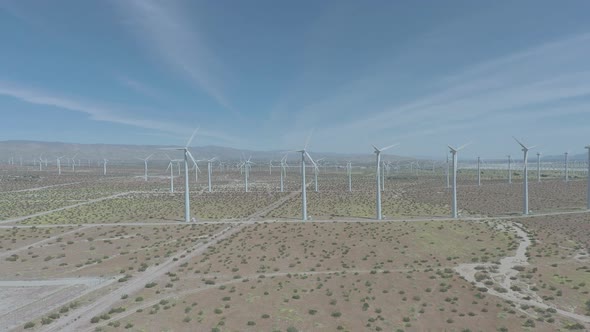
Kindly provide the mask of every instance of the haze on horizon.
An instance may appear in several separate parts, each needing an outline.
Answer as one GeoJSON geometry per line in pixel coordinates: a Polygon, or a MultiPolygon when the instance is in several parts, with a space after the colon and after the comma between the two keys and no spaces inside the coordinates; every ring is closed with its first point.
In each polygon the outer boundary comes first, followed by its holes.
{"type": "Polygon", "coordinates": [[[226,146],[240,149],[277,150],[300,148],[311,128],[315,128],[310,149],[323,152],[371,153],[370,144],[383,145],[399,142],[395,155],[445,155],[447,144],[459,145],[472,140],[474,144],[463,152],[464,157],[517,155],[520,150],[512,138],[513,134],[545,154],[582,153],[590,140],[590,40],[589,1],[556,2],[552,1],[489,2],[451,1],[424,6],[416,3],[380,1],[212,2],[136,0],[83,2],[68,0],[48,2],[7,0],[0,2],[0,36],[3,41],[0,51],[0,140],[31,140],[88,143],[162,145],[183,145],[195,126],[203,128],[194,144],[226,146]]]}

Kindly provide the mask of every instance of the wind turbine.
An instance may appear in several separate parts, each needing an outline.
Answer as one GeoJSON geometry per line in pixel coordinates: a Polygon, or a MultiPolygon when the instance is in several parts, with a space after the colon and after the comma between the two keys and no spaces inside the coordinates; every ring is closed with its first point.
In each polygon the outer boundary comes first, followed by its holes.
{"type": "Polygon", "coordinates": [[[189,150],[189,147],[191,143],[199,129],[198,126],[193,132],[187,143],[184,147],[180,148],[163,148],[166,150],[174,150],[183,151],[184,157],[185,182],[185,222],[191,222],[190,215],[190,195],[189,178],[189,174],[188,163],[189,157],[195,164],[196,162],[189,150]]]}
{"type": "Polygon", "coordinates": [[[537,182],[540,183],[541,181],[541,165],[540,161],[541,153],[539,152],[537,152],[537,182]]]}
{"type": "MultiPolygon", "coordinates": [[[[198,166],[198,162],[202,161],[204,160],[197,160],[193,162],[193,167],[190,169],[193,170],[194,168],[195,172],[195,183],[198,183],[198,173],[200,173],[200,168],[198,166]]],[[[182,161],[181,159],[180,161],[182,161]]]]}
{"type": "Polygon", "coordinates": [[[565,182],[567,182],[569,181],[568,164],[568,156],[569,152],[566,152],[564,153],[565,157],[564,171],[565,175],[565,182]]]}
{"type": "MultiPolygon", "coordinates": [[[[77,156],[77,152],[75,155],[71,157],[72,164],[71,162],[72,172],[75,172],[75,159],[73,159],[77,156]]],[[[68,163],[69,161],[70,159],[68,159],[68,163]]]]}
{"type": "Polygon", "coordinates": [[[61,175],[61,159],[65,157],[63,156],[59,157],[56,157],[56,161],[58,169],[58,175],[61,175]]]}
{"type": "Polygon", "coordinates": [[[152,154],[147,157],[143,159],[141,158],[136,158],[144,161],[144,177],[145,181],[148,181],[148,163],[147,163],[149,159],[154,155],[152,154]]]}
{"type": "Polygon", "coordinates": [[[528,199],[528,170],[527,166],[528,158],[528,151],[536,146],[527,147],[524,144],[514,137],[513,137],[518,144],[522,147],[522,151],[524,152],[523,165],[523,173],[524,178],[523,185],[523,212],[524,216],[529,214],[528,199]]]}
{"type": "Polygon", "coordinates": [[[587,183],[587,209],[590,210],[590,145],[588,145],[584,148],[588,149],[588,164],[587,183]]]}
{"type": "Polygon", "coordinates": [[[479,156],[477,158],[477,176],[478,186],[481,186],[481,177],[480,166],[481,160],[479,156]]]}
{"type": "Polygon", "coordinates": [[[211,192],[212,190],[211,180],[212,172],[212,162],[216,161],[217,159],[217,157],[214,157],[214,158],[207,160],[208,164],[208,192],[211,192]]]}
{"type": "Polygon", "coordinates": [[[250,169],[252,164],[254,164],[254,163],[250,161],[251,157],[251,155],[248,159],[241,163],[240,168],[241,171],[243,167],[243,172],[245,176],[245,192],[249,192],[248,180],[249,176],[250,169]]]}
{"type": "Polygon", "coordinates": [[[455,148],[449,145],[450,152],[452,155],[453,172],[452,191],[452,217],[454,218],[458,218],[457,205],[457,153],[461,150],[465,148],[470,143],[463,145],[458,148],[455,148]]]}
{"type": "Polygon", "coordinates": [[[510,184],[512,183],[512,179],[511,164],[511,155],[507,155],[508,159],[508,183],[510,184]]]}
{"type": "Polygon", "coordinates": [[[398,145],[397,143],[392,145],[379,149],[373,145],[372,146],[376,155],[376,212],[376,220],[382,220],[381,201],[381,176],[380,171],[381,157],[381,153],[389,149],[398,145]]]}
{"type": "Polygon", "coordinates": [[[301,153],[301,168],[302,190],[302,220],[305,221],[307,220],[307,203],[306,190],[305,161],[306,155],[315,168],[317,166],[313,160],[307,151],[307,148],[311,137],[311,133],[307,139],[303,149],[295,152],[301,153]]]}
{"type": "Polygon", "coordinates": [[[170,161],[166,170],[170,169],[170,192],[173,193],[174,193],[174,174],[173,176],[174,167],[173,162],[176,160],[170,160],[170,161]]]}
{"type": "Polygon", "coordinates": [[[103,159],[103,175],[106,176],[107,172],[107,165],[108,161],[107,159],[103,159]]]}
{"type": "Polygon", "coordinates": [[[314,180],[315,192],[318,192],[318,179],[319,167],[316,165],[321,161],[325,159],[326,158],[321,158],[316,161],[317,163],[314,163],[314,180]]]}
{"type": "Polygon", "coordinates": [[[286,176],[286,167],[288,166],[286,163],[286,159],[287,161],[288,154],[284,154],[286,155],[281,159],[281,165],[280,184],[280,191],[283,192],[284,192],[284,179],[286,176]]]}
{"type": "Polygon", "coordinates": [[[351,161],[348,161],[346,166],[348,177],[348,191],[351,192],[352,190],[352,180],[351,182],[352,166],[351,161]]]}
{"type": "Polygon", "coordinates": [[[450,170],[449,157],[447,152],[446,157],[446,187],[449,188],[450,188],[450,170]]]}

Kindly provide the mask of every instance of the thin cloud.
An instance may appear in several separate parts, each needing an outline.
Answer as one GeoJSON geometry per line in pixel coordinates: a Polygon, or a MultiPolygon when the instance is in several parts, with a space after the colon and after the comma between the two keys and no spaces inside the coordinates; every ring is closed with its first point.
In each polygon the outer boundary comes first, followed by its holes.
{"type": "MultiPolygon", "coordinates": [[[[354,101],[354,106],[367,102],[354,118],[320,127],[323,137],[345,137],[352,132],[355,136],[372,137],[381,133],[393,133],[398,137],[413,137],[427,129],[427,134],[448,133],[450,128],[478,128],[485,129],[481,119],[493,120],[523,112],[534,118],[537,114],[543,117],[557,116],[563,112],[570,114],[587,114],[588,98],[590,94],[590,68],[586,59],[590,57],[589,34],[582,34],[527,49],[523,51],[492,59],[441,78],[433,83],[439,90],[432,93],[420,95],[404,103],[385,106],[371,103],[372,99],[386,99],[381,92],[367,95],[367,91],[375,90],[383,83],[381,78],[374,79],[375,89],[371,89],[370,77],[359,79],[356,87],[364,87],[356,91],[350,88],[345,95],[336,94],[302,109],[297,113],[297,118],[308,118],[310,114],[321,111],[333,114],[332,119],[338,119],[340,112],[350,111],[350,106],[340,101],[354,101]],[[552,104],[562,104],[567,101],[568,107],[546,107],[552,104]]],[[[284,135],[287,140],[294,135],[284,135]]]]}
{"type": "Polygon", "coordinates": [[[118,82],[127,87],[133,90],[138,93],[151,98],[160,100],[165,99],[161,92],[154,88],[142,82],[136,80],[124,75],[116,75],[115,77],[118,82]]]}
{"type": "Polygon", "coordinates": [[[185,75],[201,89],[214,99],[222,106],[228,109],[233,110],[223,91],[223,79],[226,75],[224,68],[212,52],[207,47],[199,34],[184,17],[181,13],[181,9],[175,7],[172,2],[166,2],[147,0],[131,0],[129,1],[117,1],[116,4],[126,17],[125,23],[154,51],[179,73],[185,75]]]}
{"type": "MultiPolygon", "coordinates": [[[[8,82],[0,82],[0,95],[11,97],[27,103],[54,107],[65,110],[87,114],[91,120],[107,122],[160,131],[171,133],[178,135],[191,132],[195,129],[186,126],[171,122],[141,118],[132,115],[128,115],[130,112],[119,107],[115,107],[102,104],[96,102],[61,96],[45,91],[21,86],[8,82]]],[[[222,133],[210,130],[201,130],[198,136],[221,140],[222,142],[234,144],[241,140],[222,133]]]]}

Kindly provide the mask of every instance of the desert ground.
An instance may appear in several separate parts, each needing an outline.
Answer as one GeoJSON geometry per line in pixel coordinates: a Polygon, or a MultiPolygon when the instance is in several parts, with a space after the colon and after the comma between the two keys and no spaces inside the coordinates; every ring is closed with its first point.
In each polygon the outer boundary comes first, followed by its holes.
{"type": "Polygon", "coordinates": [[[174,172],[174,193],[170,192],[169,173],[154,166],[147,181],[143,178],[143,165],[131,166],[111,166],[106,177],[96,165],[63,171],[59,177],[53,169],[1,165],[0,172],[0,331],[477,331],[558,331],[590,329],[590,213],[586,209],[586,178],[579,173],[565,183],[558,172],[547,172],[538,184],[535,172],[530,172],[530,216],[522,216],[522,175],[515,171],[510,185],[501,171],[483,171],[480,187],[472,170],[461,170],[458,175],[458,219],[450,218],[451,191],[446,187],[445,168],[386,172],[382,200],[384,220],[375,220],[375,176],[370,167],[356,167],[352,173],[352,191],[348,191],[348,178],[345,168],[320,167],[317,193],[311,168],[307,174],[308,221],[301,221],[301,179],[298,168],[288,168],[281,193],[279,168],[253,167],[249,179],[249,192],[245,192],[244,175],[236,168],[214,169],[210,193],[206,173],[191,173],[190,184],[192,223],[184,223],[184,176],[174,172]]]}

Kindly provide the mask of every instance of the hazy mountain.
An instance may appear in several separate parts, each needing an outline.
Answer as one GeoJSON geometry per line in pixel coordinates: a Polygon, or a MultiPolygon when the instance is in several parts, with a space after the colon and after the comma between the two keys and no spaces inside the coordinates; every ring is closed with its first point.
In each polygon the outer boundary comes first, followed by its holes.
{"type": "MultiPolygon", "coordinates": [[[[30,163],[34,158],[39,159],[40,155],[50,160],[54,159],[58,156],[70,157],[77,155],[76,159],[87,159],[96,160],[105,158],[112,161],[118,160],[125,161],[135,160],[154,154],[152,160],[168,160],[167,153],[172,159],[182,158],[182,152],[171,150],[161,150],[175,146],[139,145],[93,144],[84,144],[53,142],[27,141],[0,141],[0,162],[5,163],[9,158],[14,157],[15,162],[19,162],[21,157],[25,163],[30,163]]],[[[215,146],[195,146],[190,149],[195,159],[205,159],[216,157],[222,160],[234,161],[239,159],[243,156],[247,158],[252,157],[252,161],[261,161],[266,163],[270,160],[280,160],[285,153],[284,151],[259,151],[241,150],[229,147],[215,146]]],[[[344,154],[325,152],[317,152],[309,151],[314,159],[326,158],[328,163],[349,161],[358,162],[370,162],[374,160],[374,154],[344,154]]],[[[297,153],[291,152],[289,160],[294,161],[301,156],[297,153]]],[[[396,159],[410,159],[392,155],[386,155],[387,160],[396,159]]]]}

